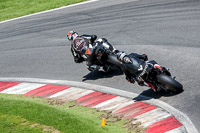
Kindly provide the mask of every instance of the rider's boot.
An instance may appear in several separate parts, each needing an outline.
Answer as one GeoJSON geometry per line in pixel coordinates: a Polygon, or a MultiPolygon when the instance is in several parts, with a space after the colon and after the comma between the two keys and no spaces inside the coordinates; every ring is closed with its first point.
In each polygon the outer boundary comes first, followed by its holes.
{"type": "Polygon", "coordinates": [[[108,72],[109,68],[110,67],[96,65],[92,65],[88,67],[88,70],[91,71],[95,71],[96,70],[101,71],[108,72]]]}
{"type": "Polygon", "coordinates": [[[91,71],[99,70],[100,68],[100,66],[98,65],[92,65],[88,67],[88,70],[91,71]]]}
{"type": "Polygon", "coordinates": [[[104,66],[100,66],[98,70],[99,71],[108,72],[109,68],[109,67],[104,66]]]}

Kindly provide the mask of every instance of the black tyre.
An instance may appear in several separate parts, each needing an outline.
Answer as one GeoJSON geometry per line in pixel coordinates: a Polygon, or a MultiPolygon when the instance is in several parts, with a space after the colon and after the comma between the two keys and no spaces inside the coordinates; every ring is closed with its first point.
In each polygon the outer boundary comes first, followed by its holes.
{"type": "Polygon", "coordinates": [[[177,92],[182,92],[183,91],[183,87],[182,84],[181,84],[177,81],[171,77],[163,74],[159,74],[161,75],[157,75],[157,81],[162,84],[160,85],[166,89],[171,90],[177,92]]]}

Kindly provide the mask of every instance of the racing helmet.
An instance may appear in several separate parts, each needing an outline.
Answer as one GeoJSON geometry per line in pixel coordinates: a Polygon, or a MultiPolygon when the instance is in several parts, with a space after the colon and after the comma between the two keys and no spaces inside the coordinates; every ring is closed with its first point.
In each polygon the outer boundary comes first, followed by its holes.
{"type": "Polygon", "coordinates": [[[74,40],[78,35],[78,33],[74,31],[69,31],[67,35],[68,40],[74,40]]]}

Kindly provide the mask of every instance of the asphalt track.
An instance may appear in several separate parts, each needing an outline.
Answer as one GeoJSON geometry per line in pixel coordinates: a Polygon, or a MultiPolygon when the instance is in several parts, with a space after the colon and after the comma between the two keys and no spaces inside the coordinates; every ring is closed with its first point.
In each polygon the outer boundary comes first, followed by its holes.
{"type": "Polygon", "coordinates": [[[162,100],[189,116],[189,117],[200,132],[200,104],[199,91],[200,85],[199,81],[200,77],[199,67],[200,69],[200,40],[199,36],[200,32],[200,0],[141,0],[137,1],[129,0],[101,0],[96,2],[55,11],[0,24],[0,77],[20,77],[35,78],[54,79],[78,81],[111,87],[149,96],[153,98],[162,100]],[[95,34],[99,37],[105,37],[118,49],[126,51],[128,53],[133,52],[144,53],[148,54],[150,59],[154,59],[161,64],[169,68],[173,75],[176,75],[178,80],[184,85],[184,92],[178,95],[155,94],[151,89],[130,84],[126,82],[123,75],[112,72],[108,73],[98,72],[89,73],[86,68],[85,64],[74,64],[70,49],[70,45],[66,38],[66,33],[70,30],[75,30],[82,34],[86,33],[91,34],[95,34]]]}

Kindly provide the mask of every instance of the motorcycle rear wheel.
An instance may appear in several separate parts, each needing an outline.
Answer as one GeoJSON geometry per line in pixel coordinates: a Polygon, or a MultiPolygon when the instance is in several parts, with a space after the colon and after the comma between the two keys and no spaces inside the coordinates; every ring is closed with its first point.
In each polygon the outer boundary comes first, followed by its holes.
{"type": "Polygon", "coordinates": [[[181,84],[170,76],[165,75],[163,74],[159,74],[161,75],[157,75],[157,81],[161,84],[162,88],[164,88],[168,90],[171,90],[178,93],[183,92],[183,88],[182,84],[181,84]]]}

